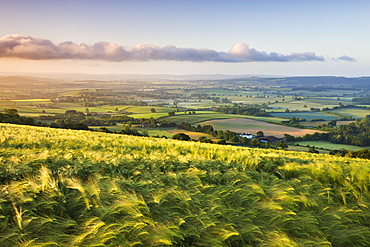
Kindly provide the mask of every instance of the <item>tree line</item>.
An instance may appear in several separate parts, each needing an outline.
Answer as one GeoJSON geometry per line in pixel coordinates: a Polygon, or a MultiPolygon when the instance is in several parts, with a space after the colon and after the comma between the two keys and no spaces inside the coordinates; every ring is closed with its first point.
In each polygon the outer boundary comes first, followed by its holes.
{"type": "Polygon", "coordinates": [[[347,124],[338,126],[335,128],[330,128],[328,133],[319,133],[317,132],[313,134],[307,134],[302,137],[296,137],[286,134],[285,135],[285,139],[287,142],[302,141],[310,141],[323,140],[333,142],[331,143],[354,145],[363,147],[370,146],[370,114],[363,119],[361,120],[355,120],[357,121],[347,124]]]}
{"type": "Polygon", "coordinates": [[[263,107],[257,105],[253,106],[247,106],[233,105],[235,106],[230,106],[220,107],[214,108],[213,111],[214,111],[226,114],[235,114],[242,115],[261,116],[271,116],[270,114],[266,112],[266,110],[262,108],[263,107]]]}

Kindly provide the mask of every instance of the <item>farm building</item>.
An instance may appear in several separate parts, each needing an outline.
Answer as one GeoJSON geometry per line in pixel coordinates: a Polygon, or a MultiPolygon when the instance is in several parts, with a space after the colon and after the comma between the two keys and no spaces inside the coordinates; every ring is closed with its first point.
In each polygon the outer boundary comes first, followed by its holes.
{"type": "Polygon", "coordinates": [[[250,139],[250,140],[253,139],[253,135],[249,133],[242,133],[241,132],[240,137],[244,137],[250,139]]]}

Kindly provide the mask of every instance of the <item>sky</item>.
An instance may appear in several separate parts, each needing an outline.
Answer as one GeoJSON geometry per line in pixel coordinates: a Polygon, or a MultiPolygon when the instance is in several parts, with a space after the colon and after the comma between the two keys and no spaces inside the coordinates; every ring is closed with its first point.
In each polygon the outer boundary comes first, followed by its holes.
{"type": "Polygon", "coordinates": [[[370,21],[370,1],[364,0],[260,0],[228,1],[212,0],[85,0],[0,0],[0,73],[53,73],[126,74],[211,74],[305,76],[345,76],[349,77],[370,76],[370,34],[368,30],[370,21]]]}

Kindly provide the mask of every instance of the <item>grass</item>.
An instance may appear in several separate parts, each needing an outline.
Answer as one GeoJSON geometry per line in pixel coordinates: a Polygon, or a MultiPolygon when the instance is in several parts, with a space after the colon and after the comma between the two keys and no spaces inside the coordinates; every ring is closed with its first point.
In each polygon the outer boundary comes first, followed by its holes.
{"type": "Polygon", "coordinates": [[[278,123],[282,123],[282,121],[288,121],[284,118],[276,117],[265,117],[255,116],[251,116],[247,115],[249,116],[245,116],[246,118],[251,119],[262,121],[269,122],[278,123]]]}
{"type": "MultiPolygon", "coordinates": [[[[288,150],[298,152],[309,152],[309,147],[303,146],[289,145],[288,148],[288,150]]],[[[319,153],[320,154],[329,154],[330,151],[329,150],[321,149],[317,149],[316,147],[316,149],[319,153]]]]}
{"type": "Polygon", "coordinates": [[[305,146],[309,145],[310,146],[314,146],[318,148],[320,148],[332,150],[336,150],[343,148],[349,150],[355,151],[363,149],[365,147],[360,147],[351,145],[341,144],[335,144],[330,142],[324,141],[303,141],[302,142],[298,142],[294,143],[297,144],[297,143],[301,146],[305,146]]]}
{"type": "Polygon", "coordinates": [[[271,112],[280,111],[282,111],[286,109],[292,110],[305,111],[309,110],[311,108],[319,108],[321,109],[327,107],[331,108],[334,106],[338,106],[340,101],[336,101],[338,102],[336,103],[332,101],[326,101],[317,99],[313,99],[295,100],[285,97],[285,102],[284,102],[280,99],[277,100],[280,102],[276,103],[269,104],[269,107],[272,107],[271,112]],[[308,107],[303,107],[306,105],[308,107]]]}

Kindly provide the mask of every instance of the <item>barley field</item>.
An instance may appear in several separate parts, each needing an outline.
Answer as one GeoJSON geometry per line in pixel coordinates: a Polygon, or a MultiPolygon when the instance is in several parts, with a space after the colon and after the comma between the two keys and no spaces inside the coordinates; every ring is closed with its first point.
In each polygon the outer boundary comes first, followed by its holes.
{"type": "Polygon", "coordinates": [[[256,149],[181,141],[139,137],[104,133],[0,124],[0,246],[234,246],[370,246],[370,176],[370,164],[368,160],[344,158],[334,156],[265,149],[256,149]]]}

